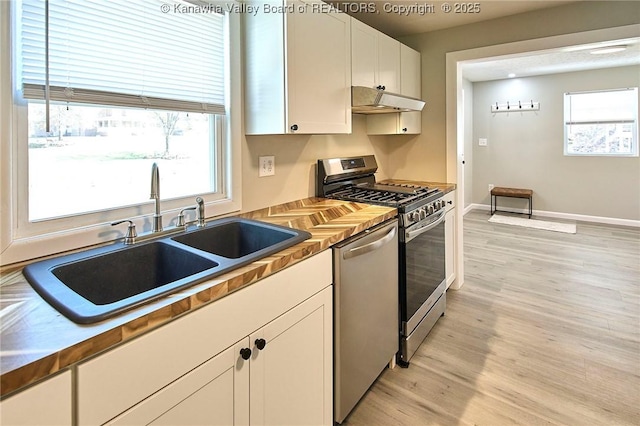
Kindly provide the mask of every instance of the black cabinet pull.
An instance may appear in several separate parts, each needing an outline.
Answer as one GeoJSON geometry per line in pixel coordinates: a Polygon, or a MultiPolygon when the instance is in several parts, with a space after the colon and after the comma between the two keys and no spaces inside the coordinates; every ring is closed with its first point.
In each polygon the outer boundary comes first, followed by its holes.
{"type": "Polygon", "coordinates": [[[266,340],[261,338],[255,340],[255,344],[258,349],[259,350],[263,350],[266,345],[266,340]]]}
{"type": "Polygon", "coordinates": [[[291,127],[292,132],[293,131],[297,131],[298,130],[298,126],[297,124],[293,124],[291,127]]]}
{"type": "Polygon", "coordinates": [[[447,203],[451,205],[452,203],[452,201],[448,201],[447,203]]]}
{"type": "Polygon", "coordinates": [[[402,129],[403,132],[407,132],[408,131],[408,127],[407,129],[406,127],[402,129]]]}
{"type": "Polygon", "coordinates": [[[240,350],[240,354],[241,356],[244,360],[248,360],[251,356],[252,352],[251,349],[247,348],[243,348],[240,350]]]}

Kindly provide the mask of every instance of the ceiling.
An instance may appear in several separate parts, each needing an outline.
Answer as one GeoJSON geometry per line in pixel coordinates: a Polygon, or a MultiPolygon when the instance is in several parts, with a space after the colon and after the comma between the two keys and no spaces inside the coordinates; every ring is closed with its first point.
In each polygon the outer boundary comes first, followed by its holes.
{"type": "Polygon", "coordinates": [[[431,1],[427,2],[398,0],[384,1],[371,1],[353,2],[324,0],[359,20],[395,38],[449,28],[526,12],[534,10],[564,5],[576,1],[554,0],[536,0],[532,1],[518,0],[485,0],[478,2],[431,1]],[[445,13],[448,6],[452,8],[456,5],[467,5],[464,14],[462,9],[445,13]],[[477,4],[477,9],[473,6],[468,6],[477,4]]]}
{"type": "Polygon", "coordinates": [[[546,50],[519,55],[510,55],[473,62],[463,64],[462,71],[464,77],[470,81],[475,82],[504,79],[512,77],[521,77],[608,68],[624,66],[640,65],[640,37],[579,45],[566,48],[546,50]],[[602,54],[592,54],[600,49],[614,46],[626,46],[624,51],[602,54]]]}
{"type": "MultiPolygon", "coordinates": [[[[363,22],[395,38],[450,28],[536,10],[559,6],[575,2],[562,0],[532,1],[485,0],[477,3],[480,9],[480,13],[445,13],[446,5],[455,6],[455,2],[435,1],[427,2],[405,1],[387,1],[361,2],[329,1],[325,0],[363,22]],[[372,8],[361,12],[356,10],[361,7],[372,8]]],[[[546,51],[532,52],[522,55],[511,55],[463,64],[463,76],[472,82],[505,79],[512,73],[519,77],[634,65],[640,65],[640,37],[601,43],[596,43],[546,51]],[[623,45],[628,47],[624,51],[597,55],[590,53],[593,49],[613,45],[623,45]]],[[[466,2],[467,6],[476,2],[466,2]]]]}

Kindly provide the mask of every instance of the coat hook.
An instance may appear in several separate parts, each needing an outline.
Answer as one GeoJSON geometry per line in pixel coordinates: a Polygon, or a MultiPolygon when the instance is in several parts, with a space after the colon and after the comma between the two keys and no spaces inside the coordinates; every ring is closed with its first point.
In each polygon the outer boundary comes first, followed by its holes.
{"type": "Polygon", "coordinates": [[[507,103],[507,109],[510,109],[510,106],[508,100],[507,103]]]}
{"type": "Polygon", "coordinates": [[[496,102],[496,110],[500,109],[499,108],[498,102],[496,102]]]}
{"type": "Polygon", "coordinates": [[[533,101],[531,99],[531,107],[533,110],[534,106],[533,101]]]}
{"type": "Polygon", "coordinates": [[[519,107],[519,109],[522,109],[521,101],[518,101],[519,107]]]}

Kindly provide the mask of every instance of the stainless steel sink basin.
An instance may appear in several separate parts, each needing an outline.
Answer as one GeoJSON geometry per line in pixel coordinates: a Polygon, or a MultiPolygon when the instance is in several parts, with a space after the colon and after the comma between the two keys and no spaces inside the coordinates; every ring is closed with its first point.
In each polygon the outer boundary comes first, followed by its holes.
{"type": "Polygon", "coordinates": [[[118,244],[46,260],[28,265],[23,272],[28,282],[49,304],[73,321],[84,324],[100,321],[117,315],[125,311],[211,278],[275,253],[309,238],[310,233],[256,221],[238,218],[228,218],[211,222],[207,227],[145,243],[128,246],[118,244]]]}

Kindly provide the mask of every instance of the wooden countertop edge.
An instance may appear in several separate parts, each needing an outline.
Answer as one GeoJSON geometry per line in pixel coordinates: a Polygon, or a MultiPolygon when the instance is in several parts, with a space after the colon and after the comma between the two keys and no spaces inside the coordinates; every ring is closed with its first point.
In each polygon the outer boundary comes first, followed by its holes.
{"type": "MultiPolygon", "coordinates": [[[[196,285],[166,298],[99,324],[113,322],[112,326],[102,326],[103,330],[77,343],[50,353],[43,353],[41,357],[24,363],[16,362],[5,371],[0,371],[0,396],[4,397],[23,387],[41,380],[74,364],[156,328],[184,314],[213,302],[274,273],[329,248],[333,245],[368,228],[397,216],[397,211],[391,208],[353,203],[331,201],[336,205],[310,214],[311,220],[318,219],[319,223],[306,230],[312,233],[312,238],[278,253],[201,284],[196,285]],[[363,210],[377,211],[376,216],[350,225],[344,218],[352,214],[363,213],[363,210]],[[178,298],[173,302],[166,302],[171,298],[178,298]],[[322,218],[316,218],[323,215],[330,216],[322,218]]],[[[318,203],[325,203],[329,200],[313,197],[238,215],[280,224],[291,222],[293,228],[303,215],[291,214],[289,219],[286,212],[297,209],[313,208],[318,203]]],[[[69,327],[86,327],[69,322],[69,327]]]]}

